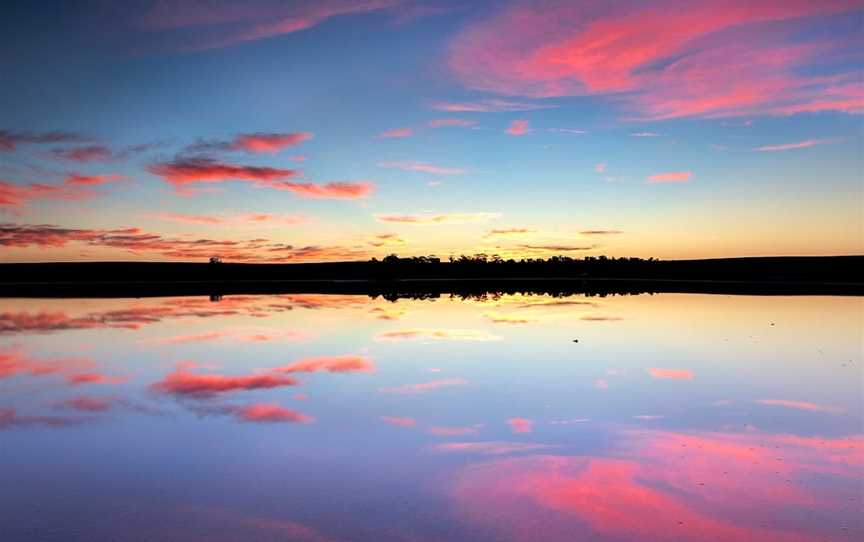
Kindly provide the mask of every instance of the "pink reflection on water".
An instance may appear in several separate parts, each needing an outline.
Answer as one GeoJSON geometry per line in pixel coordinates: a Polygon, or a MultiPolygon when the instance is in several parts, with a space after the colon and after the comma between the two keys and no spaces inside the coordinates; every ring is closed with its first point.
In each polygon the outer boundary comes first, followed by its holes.
{"type": "Polygon", "coordinates": [[[864,435],[827,439],[781,435],[709,433],[689,434],[655,431],[621,431],[618,446],[606,456],[533,455],[498,459],[465,467],[455,478],[451,493],[465,521],[490,529],[506,540],[572,541],[578,532],[593,540],[793,541],[852,540],[856,525],[850,522],[859,503],[864,457],[864,435]]]}

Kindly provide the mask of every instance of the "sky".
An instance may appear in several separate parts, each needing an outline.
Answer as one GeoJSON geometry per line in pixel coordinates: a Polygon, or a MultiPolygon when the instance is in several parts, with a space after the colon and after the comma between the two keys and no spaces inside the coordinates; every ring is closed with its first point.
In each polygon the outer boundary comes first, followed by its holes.
{"type": "Polygon", "coordinates": [[[0,261],[161,260],[287,262],[350,260],[385,256],[495,254],[508,258],[597,255],[681,258],[864,253],[864,166],[862,160],[864,93],[864,1],[820,0],[593,2],[584,1],[346,0],[232,2],[227,0],[147,1],[4,2],[0,56],[0,261]]]}

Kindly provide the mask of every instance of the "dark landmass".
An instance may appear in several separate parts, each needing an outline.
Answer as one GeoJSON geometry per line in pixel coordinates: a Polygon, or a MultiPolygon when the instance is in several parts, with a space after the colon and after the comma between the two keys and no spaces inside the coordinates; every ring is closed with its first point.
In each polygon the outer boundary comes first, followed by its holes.
{"type": "Polygon", "coordinates": [[[563,257],[514,261],[474,256],[445,261],[427,257],[401,258],[391,256],[380,261],[323,263],[269,264],[123,262],[0,264],[0,297],[131,297],[173,295],[207,295],[289,293],[326,293],[380,295],[393,299],[404,297],[434,297],[444,294],[474,296],[486,293],[618,294],[676,292],[763,295],[864,295],[864,256],[798,257],[768,257],[692,260],[617,259],[604,257],[577,259],[563,257]]]}

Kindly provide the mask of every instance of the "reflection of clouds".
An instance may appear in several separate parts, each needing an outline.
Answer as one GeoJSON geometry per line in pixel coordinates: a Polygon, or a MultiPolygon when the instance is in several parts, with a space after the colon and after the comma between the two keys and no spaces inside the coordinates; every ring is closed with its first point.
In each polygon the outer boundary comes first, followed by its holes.
{"type": "Polygon", "coordinates": [[[288,373],[313,373],[322,371],[333,373],[364,372],[370,372],[374,371],[375,367],[372,361],[364,356],[352,355],[345,355],[341,356],[324,356],[304,358],[290,364],[278,367],[272,369],[273,372],[288,373]]]}
{"type": "Polygon", "coordinates": [[[533,318],[528,316],[511,313],[505,313],[493,312],[484,312],[483,315],[489,321],[496,324],[509,324],[516,325],[532,323],[537,321],[537,318],[533,318]]]}
{"type": "Polygon", "coordinates": [[[478,428],[471,426],[450,427],[444,426],[432,426],[427,429],[427,433],[438,436],[462,436],[470,434],[474,434],[478,432],[478,428]]]}
{"type": "Polygon", "coordinates": [[[649,368],[648,371],[653,378],[663,379],[684,380],[693,380],[694,376],[692,371],[688,369],[678,369],[656,368],[649,368]]]}
{"type": "Polygon", "coordinates": [[[375,337],[376,341],[428,340],[474,341],[494,341],[501,340],[501,337],[492,334],[484,330],[462,329],[415,328],[378,333],[375,337]]]}
{"type": "Polygon", "coordinates": [[[384,422],[391,425],[405,427],[411,427],[416,425],[416,421],[414,418],[406,417],[380,416],[380,419],[384,422]]]}
{"type": "Polygon", "coordinates": [[[656,431],[623,431],[617,448],[610,452],[611,457],[591,456],[536,455],[498,459],[465,467],[455,478],[451,493],[467,522],[478,523],[510,540],[569,541],[582,538],[594,540],[717,540],[794,542],[853,538],[842,530],[857,515],[855,498],[860,488],[860,469],[864,461],[864,436],[822,439],[783,435],[707,433],[685,434],[656,431]]]}
{"type": "Polygon", "coordinates": [[[252,403],[247,405],[213,404],[194,404],[188,405],[190,410],[200,416],[229,416],[240,422],[259,423],[311,423],[316,420],[312,417],[294,410],[285,408],[276,403],[252,403]]]}
{"type": "Polygon", "coordinates": [[[533,430],[534,421],[526,418],[515,417],[507,420],[507,424],[510,426],[512,433],[531,433],[533,430]]]}
{"type": "Polygon", "coordinates": [[[381,320],[398,320],[408,312],[404,309],[391,307],[375,307],[369,310],[369,314],[374,318],[381,320]]]}
{"type": "Polygon", "coordinates": [[[183,368],[179,368],[169,374],[162,380],[151,385],[151,389],[158,392],[180,396],[197,397],[208,397],[227,392],[269,389],[286,386],[294,386],[300,384],[297,380],[291,377],[274,374],[261,374],[234,376],[230,375],[193,373],[183,368]]]}
{"type": "Polygon", "coordinates": [[[469,381],[461,378],[445,379],[435,380],[427,382],[415,384],[408,384],[395,387],[383,388],[379,388],[379,393],[392,394],[416,394],[423,393],[434,390],[447,387],[460,386],[469,384],[469,381]]]}
{"type": "Polygon", "coordinates": [[[504,455],[518,453],[534,452],[546,449],[556,448],[558,446],[553,445],[530,443],[499,441],[485,441],[481,442],[466,442],[448,443],[435,445],[430,448],[432,451],[440,453],[459,453],[483,455],[504,455]]]}
{"type": "MultiPolygon", "coordinates": [[[[207,297],[172,298],[156,300],[124,300],[121,307],[72,315],[65,310],[10,311],[0,312],[0,334],[45,333],[67,330],[102,329],[121,329],[134,330],[166,320],[188,318],[206,318],[236,316],[264,317],[270,314],[288,311],[298,308],[315,309],[325,308],[330,309],[361,306],[369,302],[366,296],[310,294],[284,294],[263,296],[227,296],[214,301],[207,297]]],[[[246,335],[237,333],[237,339],[254,340],[255,331],[246,335]]],[[[214,339],[219,337],[201,335],[197,336],[201,340],[214,339]]],[[[290,338],[290,331],[282,335],[276,334],[276,338],[290,338]]],[[[196,336],[189,336],[190,341],[196,336]]]]}
{"type": "Polygon", "coordinates": [[[19,349],[0,350],[0,380],[16,376],[27,375],[36,377],[54,375],[62,375],[68,384],[74,386],[86,384],[115,384],[124,381],[125,377],[111,376],[92,371],[96,366],[96,362],[89,358],[62,358],[42,359],[33,357],[19,349]]]}
{"type": "Polygon", "coordinates": [[[764,405],[783,407],[793,409],[816,412],[833,413],[842,413],[846,411],[841,408],[832,406],[822,405],[809,402],[778,399],[759,399],[754,402],[764,405]]]}
{"type": "Polygon", "coordinates": [[[43,427],[54,428],[67,427],[81,424],[87,420],[83,418],[62,417],[58,416],[28,415],[20,415],[15,408],[0,408],[0,430],[29,427],[43,427]]]}

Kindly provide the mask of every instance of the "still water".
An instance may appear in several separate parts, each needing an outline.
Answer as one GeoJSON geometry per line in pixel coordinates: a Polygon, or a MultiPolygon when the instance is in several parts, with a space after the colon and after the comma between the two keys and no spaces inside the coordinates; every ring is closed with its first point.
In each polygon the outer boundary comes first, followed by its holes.
{"type": "Polygon", "coordinates": [[[0,300],[0,538],[4,541],[508,541],[861,541],[864,456],[862,400],[864,300],[853,297],[769,297],[663,294],[601,297],[504,296],[481,299],[388,300],[357,296],[298,295],[89,300],[0,300]]]}

